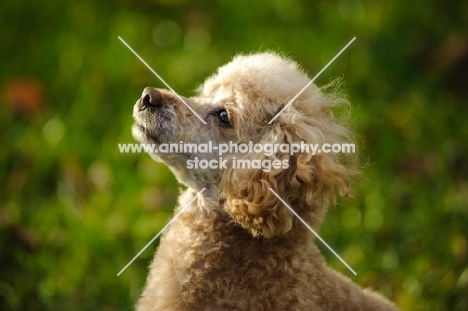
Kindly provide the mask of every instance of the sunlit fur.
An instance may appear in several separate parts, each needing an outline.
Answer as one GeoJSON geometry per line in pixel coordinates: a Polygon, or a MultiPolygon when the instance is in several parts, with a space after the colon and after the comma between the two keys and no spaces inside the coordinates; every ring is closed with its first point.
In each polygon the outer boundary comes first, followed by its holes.
{"type": "MultiPolygon", "coordinates": [[[[228,159],[271,160],[288,160],[288,169],[272,169],[269,173],[259,169],[188,169],[185,162],[190,159],[218,159],[218,154],[193,154],[152,154],[153,159],[167,163],[180,182],[189,187],[181,194],[176,212],[180,211],[203,187],[207,189],[181,215],[164,234],[150,268],[146,286],[137,306],[138,310],[397,310],[393,304],[378,294],[368,290],[363,290],[348,279],[328,268],[314,242],[314,237],[308,230],[268,189],[273,189],[305,220],[317,231],[328,207],[335,204],[337,195],[350,195],[350,180],[359,173],[356,154],[321,153],[316,155],[301,153],[291,155],[278,153],[270,157],[260,153],[224,155],[228,159]]],[[[301,143],[353,143],[354,137],[345,121],[343,108],[349,104],[339,95],[337,82],[321,89],[314,85],[307,88],[271,125],[267,123],[311,80],[293,61],[272,52],[235,57],[229,64],[222,67],[201,86],[196,97],[183,99],[208,123],[204,125],[177,97],[168,91],[158,90],[164,104],[158,109],[139,111],[137,102],[134,112],[135,124],[133,130],[134,138],[144,143],[224,143],[301,143]],[[224,108],[228,114],[232,127],[221,126],[216,112],[224,108]],[[335,117],[331,109],[336,106],[340,111],[340,118],[335,117]]]]}

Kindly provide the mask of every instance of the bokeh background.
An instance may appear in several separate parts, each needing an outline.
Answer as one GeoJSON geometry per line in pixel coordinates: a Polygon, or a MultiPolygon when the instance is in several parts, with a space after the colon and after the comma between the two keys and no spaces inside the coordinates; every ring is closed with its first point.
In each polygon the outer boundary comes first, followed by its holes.
{"type": "Polygon", "coordinates": [[[109,1],[35,1],[0,1],[0,310],[131,310],[143,287],[149,262],[158,243],[153,244],[120,276],[115,275],[170,219],[180,186],[165,166],[152,162],[146,154],[120,154],[116,144],[133,142],[130,132],[132,106],[146,86],[164,87],[153,75],[116,37],[121,36],[179,93],[189,96],[204,78],[239,52],[274,50],[288,55],[297,61],[313,76],[355,35],[358,39],[316,81],[321,86],[335,77],[343,77],[346,91],[353,106],[352,117],[360,134],[360,149],[364,175],[353,199],[341,200],[339,206],[330,210],[320,233],[359,274],[355,277],[324,248],[324,253],[330,265],[361,285],[375,287],[405,310],[468,310],[468,89],[468,2],[460,0],[373,1],[369,0],[335,1],[266,0],[252,1],[125,0],[109,1]]]}

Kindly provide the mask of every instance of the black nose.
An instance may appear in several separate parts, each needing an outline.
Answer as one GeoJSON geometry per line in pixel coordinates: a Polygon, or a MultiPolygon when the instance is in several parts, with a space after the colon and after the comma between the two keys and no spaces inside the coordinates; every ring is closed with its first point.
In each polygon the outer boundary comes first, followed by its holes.
{"type": "Polygon", "coordinates": [[[153,107],[160,107],[162,104],[162,100],[160,95],[156,89],[151,87],[146,87],[143,92],[140,101],[140,109],[143,110],[153,107]]]}

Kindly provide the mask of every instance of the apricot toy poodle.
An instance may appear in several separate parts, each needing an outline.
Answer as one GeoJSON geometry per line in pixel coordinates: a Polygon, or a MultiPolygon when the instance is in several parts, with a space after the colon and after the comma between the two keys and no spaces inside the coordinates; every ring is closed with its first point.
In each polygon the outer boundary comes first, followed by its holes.
{"type": "Polygon", "coordinates": [[[230,150],[221,157],[217,146],[285,144],[326,144],[353,143],[353,135],[344,122],[333,115],[331,109],[335,106],[345,107],[347,103],[336,91],[327,91],[312,84],[269,125],[269,121],[311,80],[294,62],[273,52],[241,55],[222,67],[201,86],[196,97],[184,98],[165,90],[147,87],[134,107],[134,124],[132,130],[134,138],[143,144],[166,145],[212,145],[212,151],[182,148],[176,152],[154,152],[150,154],[152,158],[167,165],[179,181],[188,188],[181,193],[176,213],[183,211],[163,235],[149,270],[146,286],[137,305],[138,310],[169,310],[184,311],[213,310],[288,310],[370,310],[374,311],[399,310],[395,305],[379,294],[356,285],[346,277],[329,268],[314,242],[316,238],[310,231],[285,205],[276,194],[317,232],[329,205],[335,204],[336,197],[350,195],[350,179],[359,172],[356,154],[299,152],[293,153],[276,150],[272,153],[230,150]],[[253,166],[233,166],[241,160],[253,166]]]}

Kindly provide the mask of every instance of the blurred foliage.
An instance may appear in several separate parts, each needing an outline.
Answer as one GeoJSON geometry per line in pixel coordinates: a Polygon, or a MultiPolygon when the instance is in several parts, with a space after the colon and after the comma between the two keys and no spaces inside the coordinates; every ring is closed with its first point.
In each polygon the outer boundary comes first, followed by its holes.
{"type": "Polygon", "coordinates": [[[130,310],[142,289],[147,272],[146,268],[157,244],[149,248],[120,276],[115,275],[166,223],[176,202],[179,186],[167,168],[151,161],[145,154],[119,154],[117,144],[133,142],[130,132],[132,107],[145,85],[163,86],[152,74],[116,37],[121,36],[163,77],[181,94],[190,95],[206,76],[237,53],[268,50],[284,52],[299,62],[313,76],[355,35],[358,40],[316,80],[320,86],[336,76],[344,76],[347,92],[354,107],[352,114],[361,137],[361,152],[365,174],[354,199],[341,201],[339,207],[330,210],[321,230],[323,236],[359,274],[355,278],[324,248],[323,252],[332,266],[363,286],[374,286],[406,310],[468,310],[468,182],[467,143],[468,1],[322,1],[278,0],[201,2],[184,0],[50,1],[45,2],[18,0],[0,2],[0,135],[2,146],[0,150],[0,310],[130,310]]]}

